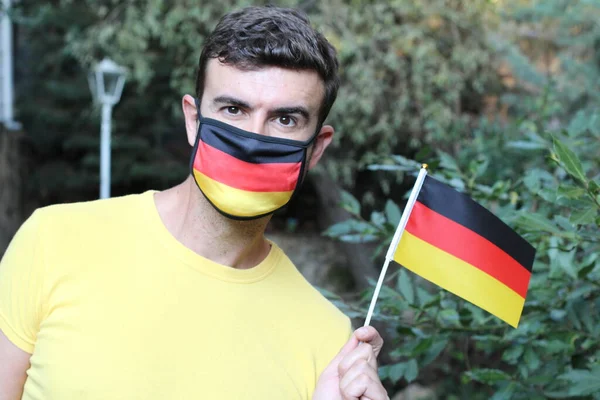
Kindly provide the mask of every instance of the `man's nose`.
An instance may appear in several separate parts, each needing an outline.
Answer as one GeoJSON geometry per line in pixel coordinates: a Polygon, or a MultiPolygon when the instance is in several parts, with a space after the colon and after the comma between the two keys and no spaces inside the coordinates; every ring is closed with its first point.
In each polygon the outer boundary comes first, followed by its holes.
{"type": "Polygon", "coordinates": [[[268,122],[264,116],[257,115],[253,115],[250,119],[249,124],[248,122],[249,129],[246,129],[254,133],[264,135],[268,135],[268,128],[267,130],[268,125],[267,122],[268,122]]]}

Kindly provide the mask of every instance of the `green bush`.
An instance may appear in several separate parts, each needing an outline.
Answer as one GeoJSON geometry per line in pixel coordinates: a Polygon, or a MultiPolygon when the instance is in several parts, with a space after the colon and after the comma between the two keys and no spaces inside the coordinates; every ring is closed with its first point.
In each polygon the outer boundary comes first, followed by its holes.
{"type": "MultiPolygon", "coordinates": [[[[503,20],[497,30],[488,31],[488,39],[511,68],[511,77],[516,81],[501,98],[510,111],[506,122],[482,119],[475,125],[447,134],[456,141],[449,151],[422,152],[418,161],[429,163],[434,176],[477,200],[522,234],[537,250],[533,272],[519,329],[513,329],[491,315],[400,268],[389,274],[374,319],[388,328],[393,343],[388,343],[393,362],[380,368],[390,386],[418,380],[437,389],[443,398],[493,399],[600,398],[600,118],[598,96],[600,69],[600,31],[597,27],[600,5],[592,1],[549,0],[544,2],[504,1],[503,20]]],[[[355,218],[331,227],[324,234],[346,241],[374,241],[381,244],[376,255],[379,259],[389,243],[401,213],[397,205],[402,199],[388,200],[383,211],[361,211],[359,201],[345,193],[345,206],[355,218]]],[[[401,156],[392,156],[369,168],[379,171],[397,171],[397,176],[416,175],[420,164],[401,156]]],[[[352,316],[364,318],[371,294],[369,290],[357,301],[334,300],[352,316]]]]}

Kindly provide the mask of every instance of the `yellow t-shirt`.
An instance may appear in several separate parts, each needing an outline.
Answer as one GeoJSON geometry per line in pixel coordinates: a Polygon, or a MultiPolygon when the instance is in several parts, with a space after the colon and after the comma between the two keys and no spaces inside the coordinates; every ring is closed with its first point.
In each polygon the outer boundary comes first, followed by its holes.
{"type": "Polygon", "coordinates": [[[194,253],[171,236],[162,223],[154,204],[153,191],[109,200],[48,207],[37,211],[23,225],[13,240],[0,265],[0,329],[16,346],[32,354],[23,400],[103,399],[162,399],[309,399],[321,372],[351,335],[350,321],[305,280],[281,250],[274,244],[265,260],[249,270],[238,270],[215,263],[194,253]]]}

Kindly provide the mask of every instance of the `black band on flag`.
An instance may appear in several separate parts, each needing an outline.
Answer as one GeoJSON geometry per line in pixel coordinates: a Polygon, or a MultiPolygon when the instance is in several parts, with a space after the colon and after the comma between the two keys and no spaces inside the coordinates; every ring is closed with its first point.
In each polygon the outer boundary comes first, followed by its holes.
{"type": "Polygon", "coordinates": [[[496,216],[466,195],[427,175],[418,197],[417,201],[436,212],[473,231],[491,242],[509,255],[525,268],[531,272],[535,254],[535,249],[530,244],[496,216]]]}

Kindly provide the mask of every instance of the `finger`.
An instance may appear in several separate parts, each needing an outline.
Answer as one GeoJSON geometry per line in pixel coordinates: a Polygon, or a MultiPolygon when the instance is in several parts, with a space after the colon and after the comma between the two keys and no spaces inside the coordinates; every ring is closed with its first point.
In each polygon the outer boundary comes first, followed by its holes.
{"type": "Polygon", "coordinates": [[[370,365],[366,360],[362,359],[358,359],[347,371],[340,379],[340,389],[348,387],[350,383],[357,379],[361,375],[367,375],[371,380],[376,381],[379,379],[377,369],[370,365]]]}
{"type": "Polygon", "coordinates": [[[355,348],[355,349],[348,353],[344,357],[339,364],[338,369],[340,376],[344,376],[347,372],[357,361],[361,359],[368,363],[372,368],[377,369],[377,362],[375,354],[372,347],[369,343],[362,343],[355,348]]]}
{"type": "Polygon", "coordinates": [[[356,400],[360,399],[366,392],[368,387],[371,383],[371,380],[369,376],[362,374],[355,378],[355,379],[348,383],[344,387],[340,386],[340,392],[342,396],[343,400],[356,400]]]}
{"type": "Polygon", "coordinates": [[[361,374],[346,386],[340,389],[343,400],[358,400],[356,399],[364,400],[368,399],[373,400],[384,400],[388,399],[387,393],[378,378],[374,379],[366,374],[361,374]]]}
{"type": "Polygon", "coordinates": [[[380,381],[377,378],[377,381],[372,381],[371,380],[372,384],[368,385],[366,390],[360,399],[361,400],[389,400],[387,392],[380,381]]]}
{"type": "Polygon", "coordinates": [[[378,331],[374,328],[370,326],[365,326],[358,329],[354,332],[354,336],[356,336],[358,340],[362,342],[369,343],[373,348],[376,357],[378,356],[383,346],[384,342],[378,331]]]}

